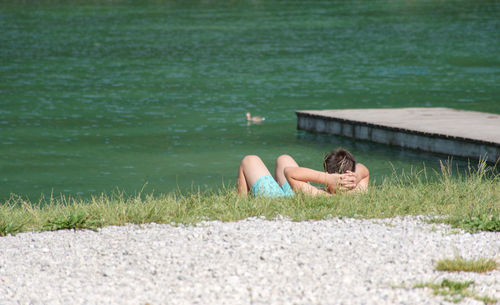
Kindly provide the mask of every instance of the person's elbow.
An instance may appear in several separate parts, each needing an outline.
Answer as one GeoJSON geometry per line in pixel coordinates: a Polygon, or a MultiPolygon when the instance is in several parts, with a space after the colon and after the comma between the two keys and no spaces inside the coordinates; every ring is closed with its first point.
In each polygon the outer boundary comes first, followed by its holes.
{"type": "Polygon", "coordinates": [[[284,170],[284,175],[288,182],[292,187],[296,185],[297,179],[297,171],[298,167],[285,167],[284,170]]]}

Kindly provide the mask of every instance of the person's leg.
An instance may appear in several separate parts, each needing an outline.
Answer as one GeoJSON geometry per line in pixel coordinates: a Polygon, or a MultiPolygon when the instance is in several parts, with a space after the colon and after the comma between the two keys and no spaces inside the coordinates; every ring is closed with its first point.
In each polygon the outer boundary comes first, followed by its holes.
{"type": "Polygon", "coordinates": [[[237,189],[239,194],[246,196],[254,183],[261,177],[267,175],[271,175],[269,171],[263,162],[258,156],[254,155],[247,155],[241,161],[238,173],[237,184],[237,189]]]}
{"type": "Polygon", "coordinates": [[[275,174],[274,177],[280,186],[282,186],[287,182],[286,178],[284,174],[284,169],[287,167],[300,167],[297,163],[291,156],[287,155],[280,155],[276,160],[275,174]]]}

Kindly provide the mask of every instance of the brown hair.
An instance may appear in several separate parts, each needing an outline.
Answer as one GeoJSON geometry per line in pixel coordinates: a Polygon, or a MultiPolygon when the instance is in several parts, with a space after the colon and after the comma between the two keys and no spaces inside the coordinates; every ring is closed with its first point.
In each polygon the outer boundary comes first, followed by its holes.
{"type": "Polygon", "coordinates": [[[356,162],[354,156],[348,151],[342,148],[337,148],[339,149],[334,150],[328,154],[324,158],[324,170],[329,173],[337,173],[342,174],[349,170],[350,171],[354,172],[356,167],[356,162]]]}

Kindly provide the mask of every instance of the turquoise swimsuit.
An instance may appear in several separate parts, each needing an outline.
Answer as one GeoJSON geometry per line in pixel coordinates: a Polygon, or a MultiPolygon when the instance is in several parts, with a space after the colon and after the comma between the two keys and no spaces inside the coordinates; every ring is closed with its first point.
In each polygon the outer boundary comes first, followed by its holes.
{"type": "Polygon", "coordinates": [[[275,197],[292,196],[294,195],[294,193],[290,186],[288,182],[286,182],[280,187],[278,183],[275,181],[271,175],[266,175],[261,177],[252,185],[251,190],[251,194],[255,196],[275,197]]]}

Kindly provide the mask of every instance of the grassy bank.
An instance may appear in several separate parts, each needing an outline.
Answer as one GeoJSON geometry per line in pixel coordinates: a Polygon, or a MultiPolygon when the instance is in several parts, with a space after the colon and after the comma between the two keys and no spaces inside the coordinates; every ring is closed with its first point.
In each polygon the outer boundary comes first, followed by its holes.
{"type": "Polygon", "coordinates": [[[52,230],[72,228],[83,228],[94,229],[109,225],[122,225],[126,223],[194,223],[204,220],[232,221],[254,216],[264,216],[271,219],[279,215],[287,216],[294,220],[322,219],[332,217],[382,218],[409,215],[426,215],[436,217],[434,221],[447,223],[471,231],[483,230],[490,231],[500,231],[500,176],[483,163],[478,169],[466,174],[453,173],[450,167],[443,167],[441,172],[429,178],[425,171],[407,174],[397,174],[371,187],[369,192],[361,194],[346,194],[330,197],[312,197],[299,194],[290,198],[269,199],[265,198],[239,198],[233,188],[224,188],[215,192],[181,194],[177,193],[165,194],[143,194],[129,196],[119,193],[97,197],[87,200],[60,197],[56,198],[47,198],[35,203],[27,201],[20,197],[14,195],[0,206],[0,236],[25,231],[52,230]]]}

